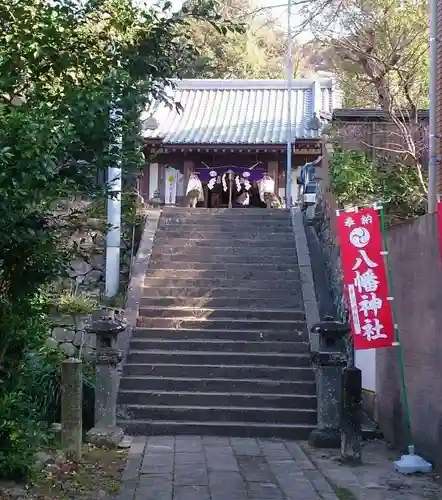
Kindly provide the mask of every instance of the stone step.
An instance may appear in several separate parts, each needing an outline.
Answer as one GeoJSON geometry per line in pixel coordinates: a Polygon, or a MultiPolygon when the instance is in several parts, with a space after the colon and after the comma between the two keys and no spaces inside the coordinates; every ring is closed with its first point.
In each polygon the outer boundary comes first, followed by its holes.
{"type": "Polygon", "coordinates": [[[223,247],[198,246],[192,245],[179,248],[173,244],[155,244],[152,250],[152,258],[166,254],[170,254],[176,257],[185,255],[194,256],[199,259],[202,256],[219,256],[224,257],[231,256],[248,258],[252,257],[255,258],[264,255],[270,255],[277,258],[284,259],[286,263],[290,261],[287,259],[296,259],[297,255],[295,245],[287,248],[283,248],[279,245],[277,249],[262,248],[256,245],[247,247],[228,245],[226,241],[223,247]]]}
{"type": "Polygon", "coordinates": [[[130,363],[126,362],[123,369],[123,376],[151,376],[162,377],[221,378],[233,380],[244,379],[265,379],[277,381],[284,380],[284,381],[311,382],[315,382],[314,373],[312,368],[307,366],[299,367],[285,367],[260,365],[255,366],[251,365],[246,366],[242,365],[219,365],[201,364],[191,365],[187,364],[157,363],[130,363]]]}
{"type": "Polygon", "coordinates": [[[170,228],[157,230],[155,234],[155,239],[161,241],[163,238],[176,239],[188,238],[192,240],[206,239],[215,240],[228,240],[232,241],[232,239],[239,240],[256,240],[269,239],[277,241],[283,241],[287,240],[294,241],[295,237],[291,228],[281,229],[277,231],[273,229],[263,228],[260,230],[257,228],[249,228],[243,227],[239,228],[227,229],[222,228],[216,229],[201,228],[192,230],[192,229],[185,230],[181,227],[175,230],[170,228]]]}
{"type": "Polygon", "coordinates": [[[212,407],[241,407],[297,409],[305,409],[316,410],[317,403],[315,395],[277,394],[266,394],[268,393],[257,394],[222,392],[186,392],[166,390],[167,391],[125,390],[121,390],[119,394],[118,401],[118,405],[141,405],[170,406],[177,407],[185,405],[199,407],[197,406],[212,407]]]}
{"type": "Polygon", "coordinates": [[[132,404],[123,406],[128,417],[132,420],[165,420],[169,419],[183,421],[212,422],[210,421],[250,422],[263,423],[272,422],[276,423],[313,425],[317,422],[316,410],[310,409],[263,408],[251,407],[242,407],[192,406],[188,405],[178,406],[148,405],[132,404]]]}
{"type": "Polygon", "coordinates": [[[192,208],[194,207],[172,207],[164,206],[162,209],[162,216],[179,216],[191,214],[202,215],[212,217],[228,215],[231,216],[236,216],[240,214],[247,216],[259,215],[272,216],[278,215],[285,216],[289,216],[289,210],[283,210],[270,208],[252,207],[237,207],[233,208],[225,207],[210,208],[200,207],[192,208]]]}
{"type": "Polygon", "coordinates": [[[146,275],[146,279],[154,278],[159,280],[166,279],[195,280],[204,279],[248,281],[253,280],[261,280],[266,281],[270,280],[279,281],[300,281],[300,275],[299,270],[296,265],[285,271],[274,271],[263,269],[259,266],[250,266],[246,268],[240,265],[221,270],[213,269],[183,269],[177,268],[174,264],[170,269],[149,268],[146,275]]]}
{"type": "Polygon", "coordinates": [[[178,267],[182,267],[198,266],[202,267],[208,265],[215,265],[228,266],[232,264],[250,266],[256,265],[267,266],[291,266],[296,265],[297,259],[294,253],[290,255],[283,256],[264,253],[247,254],[247,253],[233,255],[220,253],[216,254],[206,251],[198,253],[192,252],[178,251],[175,253],[156,254],[149,262],[149,268],[154,268],[161,265],[169,266],[173,263],[178,267]]]}
{"type": "Polygon", "coordinates": [[[215,352],[223,352],[227,353],[231,352],[247,354],[250,353],[284,353],[309,354],[309,342],[286,342],[282,341],[278,342],[260,341],[227,340],[211,339],[180,339],[148,338],[133,338],[130,342],[130,348],[137,351],[148,350],[179,351],[185,351],[202,352],[206,351],[215,352]]]}
{"type": "Polygon", "coordinates": [[[172,364],[191,365],[205,364],[213,365],[236,366],[240,365],[245,366],[263,366],[261,365],[284,367],[311,367],[311,361],[309,353],[296,354],[290,353],[262,353],[250,352],[246,354],[239,352],[233,352],[189,351],[177,350],[179,351],[159,350],[138,350],[130,349],[126,358],[126,362],[133,364],[141,363],[164,364],[168,363],[172,364]]]}
{"type": "Polygon", "coordinates": [[[286,424],[245,422],[216,421],[206,422],[162,420],[124,420],[118,419],[117,425],[124,429],[127,435],[139,435],[143,436],[148,435],[207,435],[237,437],[249,437],[276,438],[296,440],[306,440],[316,425],[286,424]]]}
{"type": "Polygon", "coordinates": [[[167,307],[162,308],[150,306],[141,306],[139,310],[139,316],[147,318],[164,318],[185,319],[194,318],[203,320],[206,319],[226,318],[231,319],[248,320],[250,319],[268,321],[305,321],[305,314],[303,310],[277,309],[266,310],[261,308],[257,309],[219,308],[220,309],[193,307],[167,307]]]}
{"type": "Polygon", "coordinates": [[[250,229],[277,231],[294,231],[291,222],[288,218],[281,220],[264,220],[260,219],[256,220],[242,220],[238,219],[234,220],[230,218],[226,220],[219,219],[215,220],[211,219],[205,221],[190,219],[192,218],[183,218],[176,220],[160,218],[158,225],[158,230],[180,230],[192,232],[196,230],[226,230],[239,229],[252,230],[250,229]]]}
{"type": "Polygon", "coordinates": [[[276,261],[272,263],[263,263],[256,260],[252,263],[236,262],[238,263],[212,262],[188,262],[177,260],[166,262],[157,259],[149,261],[149,270],[172,271],[179,271],[190,270],[199,272],[240,273],[246,274],[251,272],[272,273],[276,272],[283,273],[290,272],[292,273],[296,271],[299,275],[299,269],[296,262],[284,262],[276,261]]]}
{"type": "MultiPolygon", "coordinates": [[[[178,285],[176,281],[171,285],[166,286],[162,280],[161,287],[143,286],[142,297],[151,297],[166,298],[170,297],[206,299],[228,299],[235,300],[239,299],[243,300],[246,299],[251,301],[256,300],[261,300],[265,303],[273,299],[273,304],[279,305],[280,301],[285,299],[294,298],[297,300],[302,300],[301,286],[294,285],[290,291],[273,288],[267,288],[261,286],[258,288],[252,288],[246,287],[233,289],[230,287],[210,286],[210,283],[205,286],[199,286],[190,284],[187,286],[182,285],[182,280],[178,280],[178,285]]],[[[238,308],[241,303],[238,302],[238,308]]]]}
{"type": "MultiPolygon", "coordinates": [[[[222,297],[214,298],[210,296],[186,297],[187,296],[175,297],[163,296],[161,292],[159,296],[145,296],[140,299],[140,307],[198,307],[221,308],[230,308],[251,309],[261,307],[261,308],[270,309],[277,307],[281,309],[285,308],[298,310],[303,308],[303,302],[301,294],[291,294],[285,297],[276,298],[272,297],[263,298],[249,297],[238,298],[226,297],[222,297]]],[[[160,288],[159,292],[163,291],[160,288]]]]}
{"type": "Polygon", "coordinates": [[[138,317],[137,326],[154,329],[160,328],[179,329],[193,329],[218,330],[222,329],[235,330],[255,330],[261,333],[268,331],[286,331],[292,333],[294,339],[302,335],[307,334],[307,327],[305,322],[301,321],[293,321],[275,320],[269,321],[249,319],[243,320],[239,319],[221,318],[212,319],[210,318],[152,318],[138,317]]]}
{"type": "Polygon", "coordinates": [[[258,226],[263,225],[276,226],[291,226],[292,222],[289,214],[284,214],[276,216],[272,215],[265,215],[255,214],[240,217],[227,214],[209,215],[203,214],[201,215],[196,214],[192,215],[185,215],[178,217],[166,217],[162,216],[160,220],[166,228],[168,224],[176,225],[183,224],[193,224],[202,226],[206,225],[211,226],[220,225],[229,226],[258,226]]]}
{"type": "Polygon", "coordinates": [[[309,338],[306,327],[302,332],[294,332],[293,329],[287,330],[276,330],[249,329],[235,330],[234,328],[212,329],[206,329],[204,324],[199,323],[200,328],[188,328],[172,329],[168,327],[164,328],[148,328],[139,326],[134,329],[132,335],[132,339],[140,339],[163,338],[169,340],[204,339],[219,340],[247,341],[292,342],[308,342],[309,338]]]}
{"type": "Polygon", "coordinates": [[[230,248],[234,248],[243,247],[243,249],[256,248],[260,248],[263,252],[272,249],[287,248],[291,248],[295,249],[295,239],[286,236],[277,238],[273,237],[269,238],[264,235],[259,237],[253,238],[241,237],[239,234],[237,237],[227,238],[224,236],[208,238],[203,237],[198,239],[191,237],[181,237],[173,238],[166,235],[155,236],[155,244],[162,246],[173,246],[175,251],[189,247],[198,247],[214,249],[217,248],[224,248],[227,254],[230,248]],[[234,239],[235,245],[232,245],[234,239]]]}
{"type": "Polygon", "coordinates": [[[270,218],[275,219],[288,219],[290,215],[289,211],[273,209],[268,209],[260,208],[256,209],[252,208],[219,208],[213,209],[195,208],[174,207],[173,209],[163,208],[162,217],[167,218],[176,218],[178,219],[183,217],[187,218],[218,219],[218,218],[245,219],[262,218],[266,219],[270,218]]]}
{"type": "Polygon", "coordinates": [[[301,283],[299,279],[285,280],[278,281],[277,279],[269,280],[232,278],[231,279],[221,278],[195,278],[161,277],[149,276],[144,279],[144,287],[153,288],[163,288],[178,287],[185,289],[194,286],[204,288],[227,288],[232,290],[232,297],[239,290],[247,289],[266,290],[268,296],[272,295],[273,290],[283,290],[287,293],[292,293],[301,290],[301,283]]]}
{"type": "Polygon", "coordinates": [[[259,379],[202,378],[181,377],[136,376],[123,377],[120,383],[120,390],[136,390],[181,391],[188,392],[192,391],[201,392],[223,392],[228,391],[231,393],[239,392],[248,393],[293,394],[316,395],[316,385],[314,381],[294,381],[259,379]]]}

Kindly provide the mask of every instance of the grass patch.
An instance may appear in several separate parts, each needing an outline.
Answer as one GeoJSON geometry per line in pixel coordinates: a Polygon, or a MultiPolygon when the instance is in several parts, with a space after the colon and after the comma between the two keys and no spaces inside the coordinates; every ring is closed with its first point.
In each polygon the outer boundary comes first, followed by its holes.
{"type": "Polygon", "coordinates": [[[121,477],[126,460],[127,450],[97,448],[86,444],[84,448],[82,461],[78,464],[67,463],[54,472],[50,468],[40,473],[35,483],[29,491],[39,498],[38,494],[46,499],[63,500],[79,499],[84,500],[94,500],[98,498],[105,498],[106,494],[112,494],[118,492],[121,477]]]}
{"type": "MultiPolygon", "coordinates": [[[[82,461],[78,464],[68,462],[59,466],[49,464],[45,470],[39,472],[24,489],[25,494],[19,497],[24,500],[89,500],[106,499],[118,492],[122,473],[125,465],[128,450],[110,449],[100,448],[84,444],[82,461]]],[[[0,500],[9,500],[16,497],[3,496],[0,487],[0,500]]]]}
{"type": "Polygon", "coordinates": [[[357,500],[357,498],[350,490],[346,488],[336,487],[336,486],[332,484],[332,486],[339,500],[357,500]]]}

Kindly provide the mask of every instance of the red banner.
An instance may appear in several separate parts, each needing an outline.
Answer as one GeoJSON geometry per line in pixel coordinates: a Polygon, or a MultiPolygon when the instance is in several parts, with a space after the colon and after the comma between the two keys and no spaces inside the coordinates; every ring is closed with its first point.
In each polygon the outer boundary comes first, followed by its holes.
{"type": "Polygon", "coordinates": [[[337,218],[337,226],[340,243],[344,283],[348,301],[355,350],[389,347],[394,343],[394,326],[388,288],[386,269],[382,253],[383,249],[382,236],[378,211],[373,208],[365,208],[355,212],[340,212],[337,218]]]}
{"type": "Polygon", "coordinates": [[[438,226],[439,244],[441,258],[442,260],[442,201],[438,201],[437,208],[437,218],[438,226]]]}

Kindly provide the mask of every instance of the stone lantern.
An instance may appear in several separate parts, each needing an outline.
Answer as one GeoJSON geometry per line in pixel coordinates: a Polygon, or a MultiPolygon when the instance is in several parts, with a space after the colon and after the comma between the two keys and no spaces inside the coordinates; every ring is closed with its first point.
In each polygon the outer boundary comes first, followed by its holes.
{"type": "Polygon", "coordinates": [[[119,377],[117,367],[122,359],[122,354],[117,347],[118,335],[126,329],[126,321],[119,312],[113,309],[104,309],[93,314],[91,323],[86,326],[86,332],[96,335],[96,356],[95,360],[96,366],[95,409],[95,425],[87,434],[88,439],[91,443],[102,446],[116,446],[120,443],[124,436],[123,430],[116,426],[116,403],[119,377]]]}

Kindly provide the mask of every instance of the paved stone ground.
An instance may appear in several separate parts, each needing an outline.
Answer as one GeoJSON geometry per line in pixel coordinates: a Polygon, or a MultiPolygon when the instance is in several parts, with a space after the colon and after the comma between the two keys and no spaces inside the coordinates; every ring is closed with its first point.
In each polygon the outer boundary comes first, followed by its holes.
{"type": "Polygon", "coordinates": [[[301,445],[318,469],[338,488],[342,490],[342,498],[362,500],[442,500],[442,487],[439,474],[419,474],[407,476],[397,473],[394,469],[393,461],[400,458],[401,453],[388,447],[385,442],[378,440],[363,443],[362,456],[363,464],[356,467],[343,466],[339,460],[339,450],[316,449],[312,448],[306,443],[301,443],[301,445]],[[344,492],[351,492],[351,497],[348,493],[344,492]]]}
{"type": "Polygon", "coordinates": [[[332,488],[308,458],[297,443],[288,441],[245,438],[230,438],[187,436],[159,436],[157,437],[136,437],[132,443],[117,500],[318,500],[338,500],[332,488]]]}

